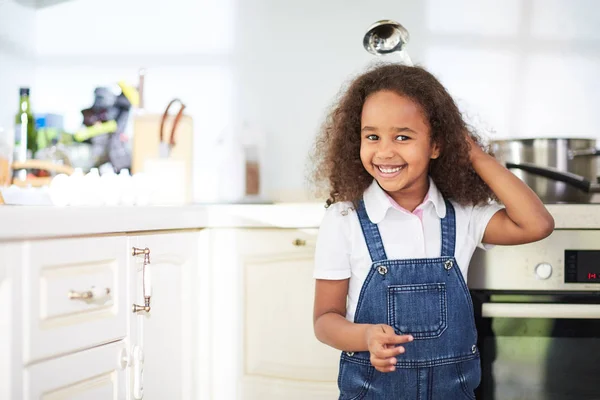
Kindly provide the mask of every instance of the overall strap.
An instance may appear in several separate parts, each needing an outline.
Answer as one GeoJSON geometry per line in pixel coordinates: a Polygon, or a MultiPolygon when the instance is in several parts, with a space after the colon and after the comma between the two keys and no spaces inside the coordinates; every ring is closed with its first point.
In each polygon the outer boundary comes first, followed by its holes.
{"type": "Polygon", "coordinates": [[[455,210],[453,206],[449,200],[445,200],[446,208],[446,216],[441,219],[441,257],[454,257],[455,249],[456,230],[455,215],[455,210]]]}
{"type": "Polygon", "coordinates": [[[371,222],[367,214],[363,199],[361,199],[358,204],[357,213],[362,230],[370,255],[372,262],[386,260],[387,258],[379,230],[377,225],[371,222]]]}

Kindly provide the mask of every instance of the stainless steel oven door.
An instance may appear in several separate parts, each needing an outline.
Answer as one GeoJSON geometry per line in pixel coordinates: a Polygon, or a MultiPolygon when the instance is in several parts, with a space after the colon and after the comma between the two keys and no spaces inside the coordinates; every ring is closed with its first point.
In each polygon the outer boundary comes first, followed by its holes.
{"type": "Polygon", "coordinates": [[[477,400],[600,400],[600,386],[597,381],[600,370],[600,295],[595,293],[575,294],[534,294],[512,293],[492,294],[480,291],[472,291],[482,368],[482,381],[476,393],[477,400]]]}

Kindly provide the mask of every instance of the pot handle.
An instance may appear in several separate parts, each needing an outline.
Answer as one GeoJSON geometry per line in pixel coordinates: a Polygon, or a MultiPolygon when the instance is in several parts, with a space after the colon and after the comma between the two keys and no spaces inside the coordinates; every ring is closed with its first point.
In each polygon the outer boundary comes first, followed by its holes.
{"type": "Polygon", "coordinates": [[[569,150],[568,155],[570,159],[572,159],[576,157],[589,156],[600,156],[600,149],[593,148],[590,148],[586,149],[569,150]]]}
{"type": "Polygon", "coordinates": [[[579,189],[587,193],[596,193],[600,192],[600,185],[597,183],[593,183],[581,176],[572,173],[561,171],[555,168],[549,167],[541,167],[537,165],[529,163],[514,163],[506,162],[506,168],[511,169],[520,169],[524,171],[550,179],[566,183],[579,189]]]}

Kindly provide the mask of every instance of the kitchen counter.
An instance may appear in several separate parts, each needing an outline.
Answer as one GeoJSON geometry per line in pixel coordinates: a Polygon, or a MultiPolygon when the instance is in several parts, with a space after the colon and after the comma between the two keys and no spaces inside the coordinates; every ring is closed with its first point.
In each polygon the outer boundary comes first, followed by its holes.
{"type": "Polygon", "coordinates": [[[318,228],[325,211],[322,203],[282,203],[265,205],[210,205],[164,206],[67,207],[35,206],[0,206],[0,241],[39,238],[79,236],[106,233],[115,233],[208,228],[318,228]]]}
{"type": "MultiPolygon", "coordinates": [[[[282,203],[266,205],[212,205],[125,207],[68,207],[0,206],[0,241],[26,239],[78,236],[98,234],[206,228],[318,228],[325,211],[322,203],[282,203]]],[[[546,206],[554,217],[557,229],[600,229],[600,204],[555,204],[546,206]]]]}

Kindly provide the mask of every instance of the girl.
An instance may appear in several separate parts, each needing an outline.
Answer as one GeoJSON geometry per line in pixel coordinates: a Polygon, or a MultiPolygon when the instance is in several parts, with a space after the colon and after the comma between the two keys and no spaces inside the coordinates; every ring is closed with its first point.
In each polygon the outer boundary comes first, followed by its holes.
{"type": "Polygon", "coordinates": [[[553,232],[554,220],[534,192],[481,148],[477,136],[470,132],[451,96],[435,77],[421,68],[393,64],[376,67],[355,79],[329,116],[316,143],[316,179],[329,189],[327,209],[319,232],[315,258],[316,289],[314,307],[314,330],[318,340],[342,351],[338,381],[341,399],[474,399],[474,391],[480,382],[480,367],[472,305],[466,283],[467,269],[475,247],[489,245],[515,245],[541,240],[553,232]],[[504,206],[491,201],[499,200],[504,206]]]}

